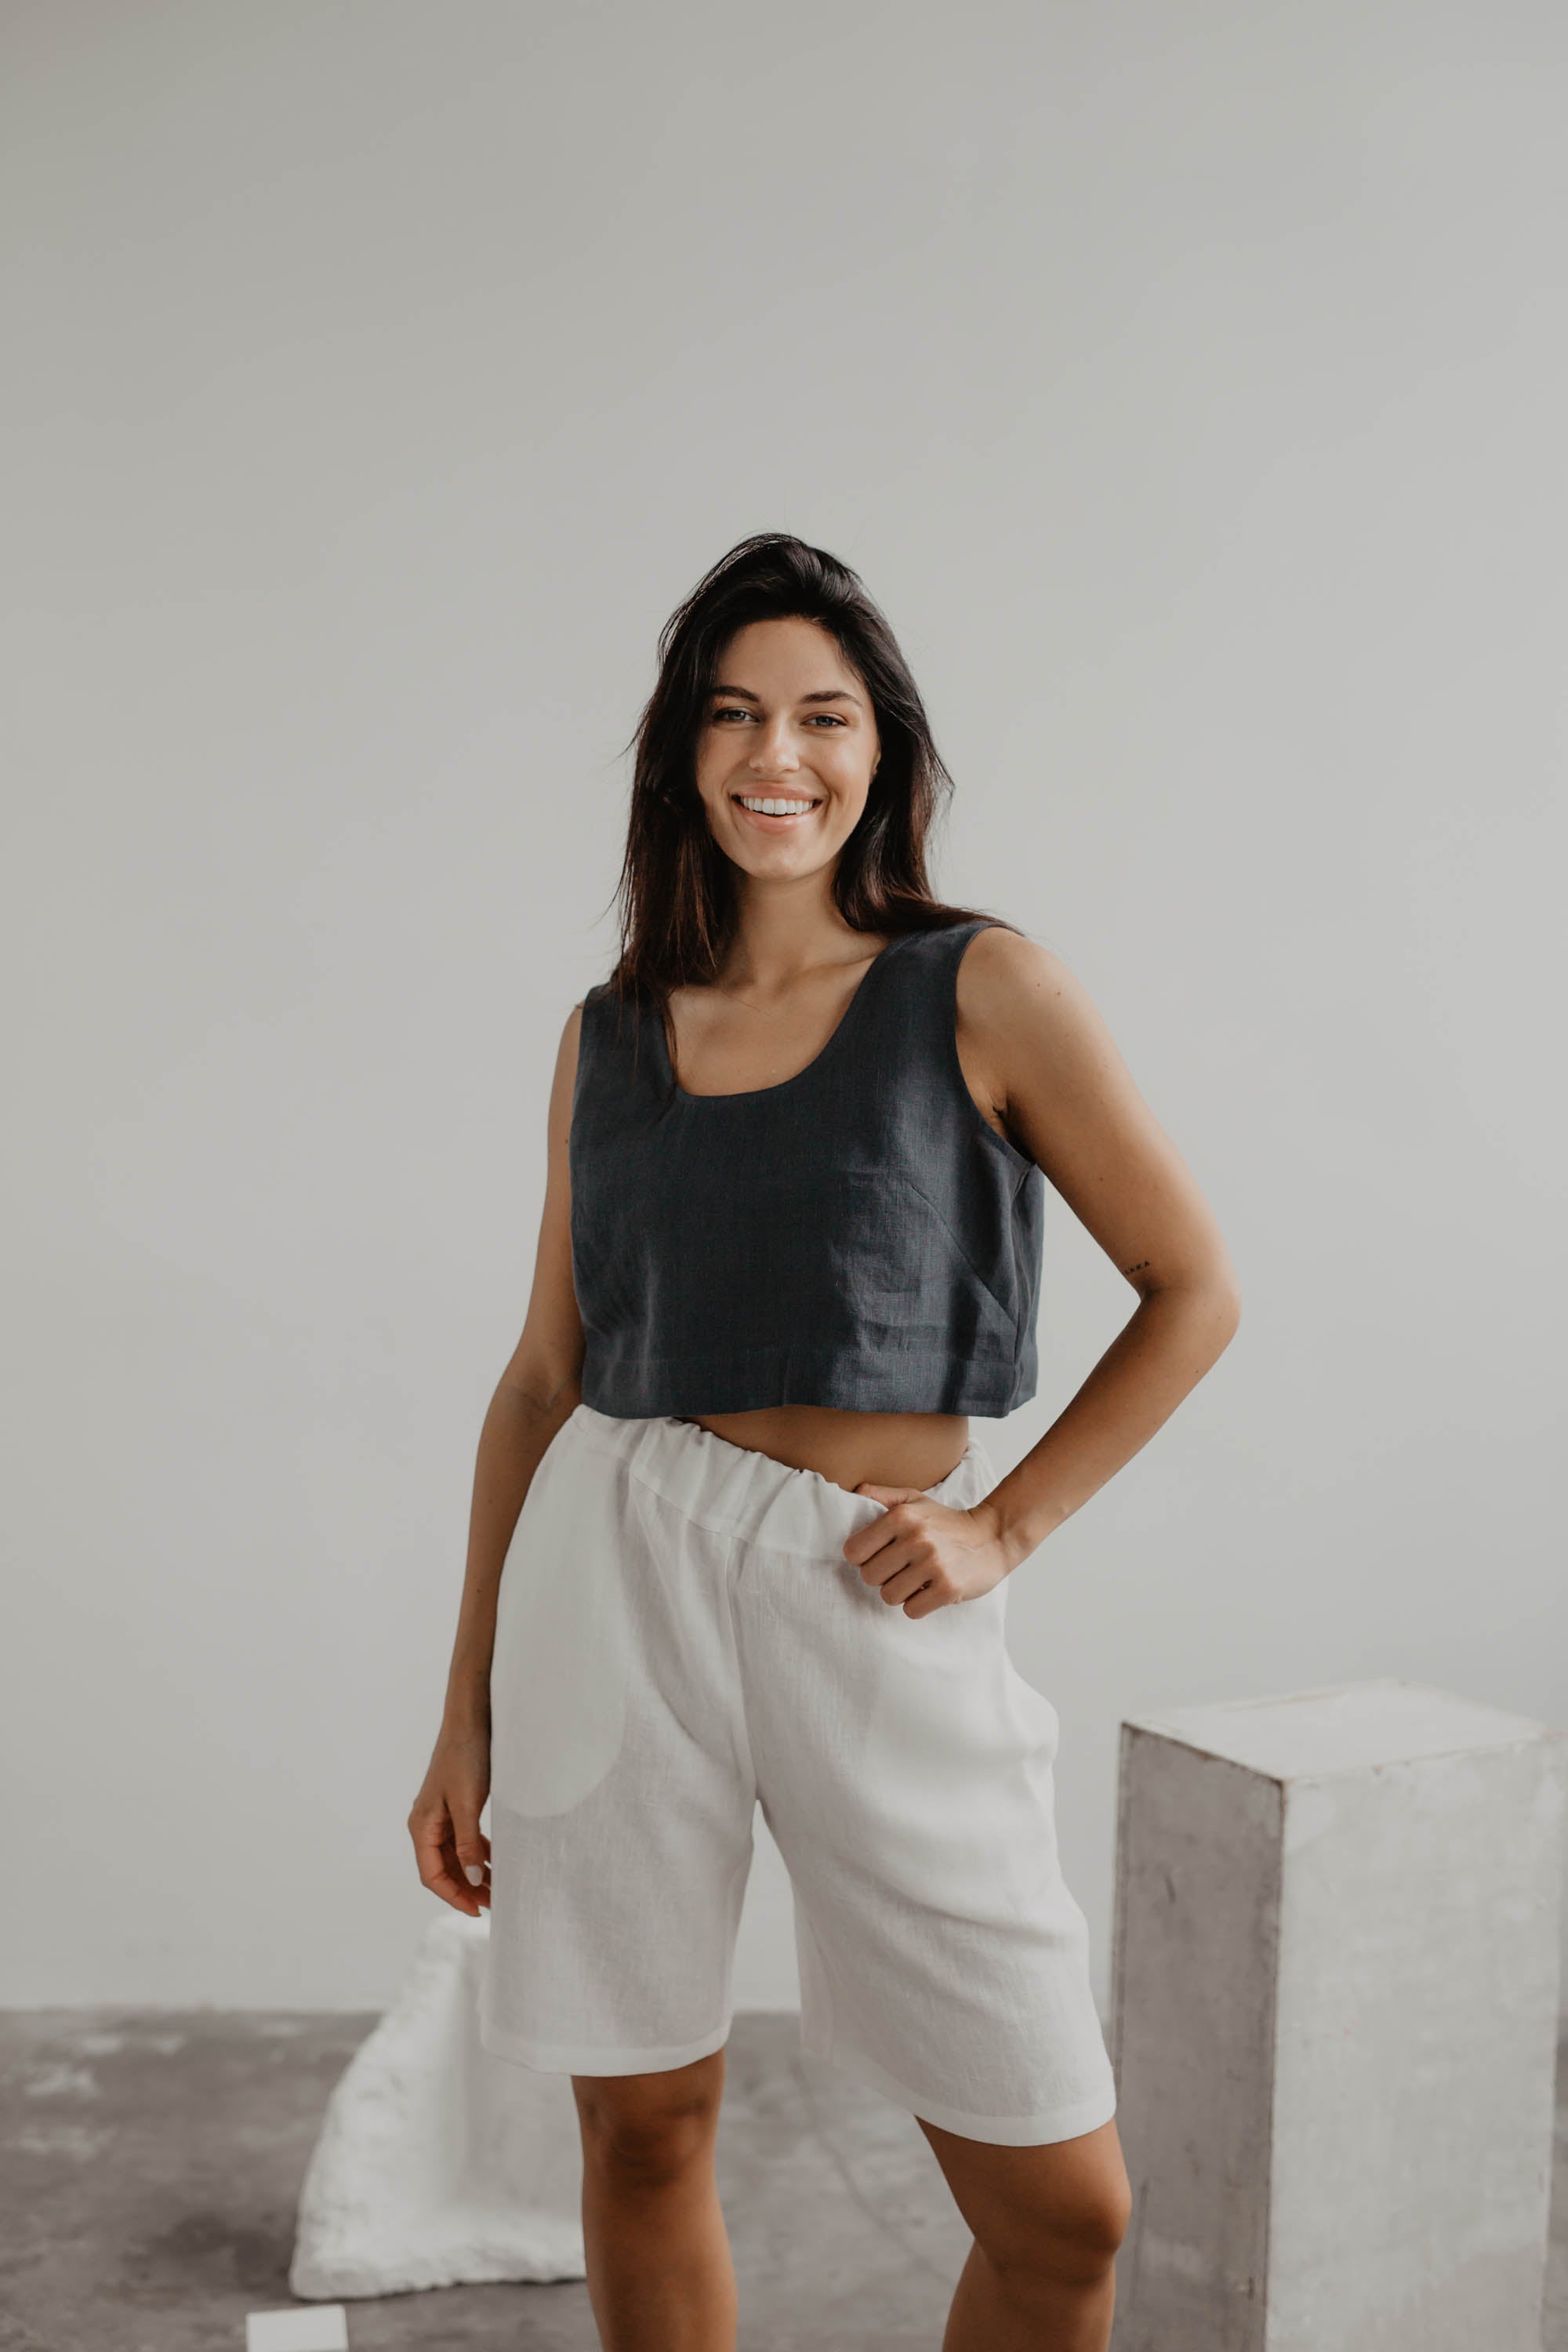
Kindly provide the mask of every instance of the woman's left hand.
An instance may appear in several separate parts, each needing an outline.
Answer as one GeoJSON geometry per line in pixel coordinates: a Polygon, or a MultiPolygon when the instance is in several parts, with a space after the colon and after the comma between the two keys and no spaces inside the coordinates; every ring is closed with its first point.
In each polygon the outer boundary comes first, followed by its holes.
{"type": "Polygon", "coordinates": [[[879,1517],[847,1538],[843,1548],[845,1559],[859,1568],[864,1582],[880,1588],[881,1599],[889,1606],[901,1605],[910,1618],[923,1617],[942,1607],[978,1597],[996,1586],[1015,1563],[1005,1551],[994,1517],[981,1505],[966,1511],[939,1503],[924,1491],[862,1483],[852,1491],[888,1506],[879,1517]]]}

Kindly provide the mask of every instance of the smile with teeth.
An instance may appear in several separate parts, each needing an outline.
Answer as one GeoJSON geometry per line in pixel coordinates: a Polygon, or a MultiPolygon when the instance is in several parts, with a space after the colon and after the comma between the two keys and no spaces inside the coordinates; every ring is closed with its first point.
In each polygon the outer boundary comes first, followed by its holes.
{"type": "Polygon", "coordinates": [[[817,803],[812,799],[764,795],[734,794],[738,804],[754,814],[778,818],[797,818],[808,814],[817,803]]]}

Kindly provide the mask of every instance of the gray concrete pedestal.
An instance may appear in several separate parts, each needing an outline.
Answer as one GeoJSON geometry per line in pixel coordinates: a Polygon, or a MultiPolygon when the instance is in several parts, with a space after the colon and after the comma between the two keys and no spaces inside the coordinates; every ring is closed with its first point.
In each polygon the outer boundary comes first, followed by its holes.
{"type": "Polygon", "coordinates": [[[1568,1735],[1541,1723],[1397,1679],[1147,1715],[1122,1724],[1110,2043],[1134,2212],[1119,2260],[1114,2352],[1539,2352],[1551,2182],[1568,1735]]]}

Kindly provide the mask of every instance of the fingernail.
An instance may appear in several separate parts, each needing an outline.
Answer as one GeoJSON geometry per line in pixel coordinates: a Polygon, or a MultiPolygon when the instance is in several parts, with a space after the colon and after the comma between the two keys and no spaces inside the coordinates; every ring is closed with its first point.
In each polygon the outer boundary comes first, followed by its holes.
{"type": "Polygon", "coordinates": [[[483,1868],[479,1865],[471,1864],[465,1866],[465,1874],[469,1883],[477,1886],[483,1883],[483,1868]]]}

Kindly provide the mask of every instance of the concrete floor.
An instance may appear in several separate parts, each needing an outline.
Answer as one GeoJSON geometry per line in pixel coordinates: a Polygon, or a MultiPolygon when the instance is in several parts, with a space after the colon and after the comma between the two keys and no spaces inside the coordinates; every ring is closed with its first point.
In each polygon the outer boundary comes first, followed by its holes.
{"type": "MultiPolygon", "coordinates": [[[[243,2345],[246,2313],[290,2305],[287,2279],[298,2190],[328,2095],[374,2017],[68,2011],[0,2013],[0,2345],[8,2352],[207,2352],[243,2345]]],[[[731,2032],[718,2152],[719,2180],[740,2279],[742,2352],[938,2352],[947,2305],[970,2241],[919,2127],[910,2116],[800,2053],[792,2016],[741,2015],[731,2032]]],[[[353,2351],[596,2352],[597,2337],[583,2284],[566,2283],[445,2289],[347,2305],[353,2351]]],[[[1545,2352],[1568,2352],[1568,2117],[1560,2103],[1545,2352]]]]}

